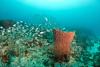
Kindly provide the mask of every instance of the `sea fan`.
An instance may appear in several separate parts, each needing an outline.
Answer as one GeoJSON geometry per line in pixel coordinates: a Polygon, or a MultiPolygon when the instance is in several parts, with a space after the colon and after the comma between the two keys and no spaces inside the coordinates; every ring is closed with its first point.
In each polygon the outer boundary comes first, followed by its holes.
{"type": "Polygon", "coordinates": [[[75,33],[73,32],[64,32],[57,30],[52,31],[54,32],[54,36],[55,40],[54,38],[55,42],[55,43],[54,47],[55,57],[57,61],[62,61],[67,60],[68,61],[69,60],[70,52],[70,45],[74,37],[75,33]]]}

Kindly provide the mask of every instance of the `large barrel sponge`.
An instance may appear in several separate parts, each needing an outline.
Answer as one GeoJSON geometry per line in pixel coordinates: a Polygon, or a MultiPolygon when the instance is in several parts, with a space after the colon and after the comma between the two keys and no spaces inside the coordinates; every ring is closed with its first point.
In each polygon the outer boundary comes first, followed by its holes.
{"type": "Polygon", "coordinates": [[[54,41],[55,41],[54,45],[54,49],[55,57],[57,61],[64,61],[65,59],[68,60],[70,56],[70,51],[71,53],[70,49],[70,45],[74,37],[75,33],[73,32],[64,32],[57,30],[52,31],[54,32],[54,41]]]}

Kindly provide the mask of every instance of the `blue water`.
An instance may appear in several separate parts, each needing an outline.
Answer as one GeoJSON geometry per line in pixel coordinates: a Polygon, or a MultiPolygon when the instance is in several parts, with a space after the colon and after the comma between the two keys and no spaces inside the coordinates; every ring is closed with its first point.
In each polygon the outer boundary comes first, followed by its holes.
{"type": "Polygon", "coordinates": [[[25,21],[29,23],[44,23],[43,18],[44,16],[48,17],[50,22],[52,23],[56,22],[55,23],[61,26],[72,27],[85,28],[89,29],[95,33],[99,35],[100,33],[99,29],[100,31],[100,1],[98,0],[90,0],[95,2],[85,6],[81,6],[73,8],[69,8],[69,10],[65,5],[65,8],[63,9],[59,8],[56,10],[51,9],[39,8],[35,6],[31,6],[28,4],[22,3],[25,1],[23,0],[22,1],[21,3],[21,0],[0,0],[0,17],[1,21],[2,19],[6,19],[19,20],[17,21],[21,20],[25,21]]]}

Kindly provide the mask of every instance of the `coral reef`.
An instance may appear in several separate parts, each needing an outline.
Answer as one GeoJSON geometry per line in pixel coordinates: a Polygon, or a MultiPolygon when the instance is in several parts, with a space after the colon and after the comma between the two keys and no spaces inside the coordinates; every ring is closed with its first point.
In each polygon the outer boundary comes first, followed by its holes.
{"type": "MultiPolygon", "coordinates": [[[[70,33],[72,34],[70,37],[67,37],[68,34],[68,36],[71,34],[69,33],[65,33],[70,31],[69,30],[68,28],[60,28],[60,30],[64,30],[64,32],[56,30],[54,34],[53,32],[54,29],[58,29],[58,26],[57,28],[53,26],[49,25],[45,24],[47,25],[42,24],[36,25],[32,25],[24,23],[22,22],[24,21],[20,21],[18,22],[14,22],[17,23],[12,25],[13,26],[9,26],[6,28],[1,25],[0,30],[0,67],[100,67],[100,63],[99,65],[100,59],[100,38],[98,39],[89,39],[86,37],[87,35],[89,35],[84,33],[86,35],[86,36],[83,36],[83,34],[81,36],[81,33],[79,31],[75,30],[75,36],[74,40],[73,40],[74,33],[70,33]],[[67,58],[64,58],[64,61],[58,62],[56,62],[55,57],[55,55],[59,55],[58,56],[64,54],[68,54],[66,53],[70,53],[70,60],[67,62],[66,63],[67,58]],[[60,49],[56,51],[54,51],[53,47],[59,46],[57,45],[61,45],[59,47],[60,49]],[[59,42],[66,43],[66,45],[63,45],[59,42]],[[57,41],[55,45],[55,42],[54,43],[56,37],[57,41]],[[58,35],[59,33],[59,37],[58,35]],[[71,40],[70,38],[71,36],[71,40]],[[64,52],[63,50],[64,48],[64,52]],[[77,33],[79,34],[76,34],[77,33]]],[[[62,59],[61,56],[60,57],[60,59],[62,59]]]]}

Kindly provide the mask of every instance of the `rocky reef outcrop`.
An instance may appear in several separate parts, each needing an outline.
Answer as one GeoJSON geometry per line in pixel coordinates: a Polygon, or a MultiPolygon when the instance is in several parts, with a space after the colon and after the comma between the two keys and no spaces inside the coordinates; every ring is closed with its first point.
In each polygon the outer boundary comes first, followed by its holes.
{"type": "Polygon", "coordinates": [[[7,29],[8,28],[13,26],[14,23],[15,25],[15,21],[11,20],[0,20],[0,26],[1,26],[7,29]]]}

